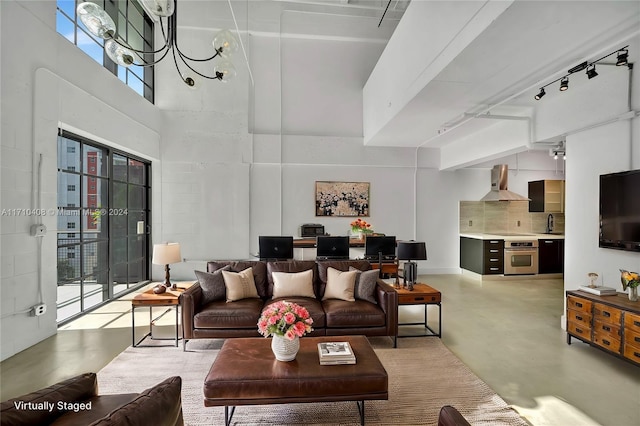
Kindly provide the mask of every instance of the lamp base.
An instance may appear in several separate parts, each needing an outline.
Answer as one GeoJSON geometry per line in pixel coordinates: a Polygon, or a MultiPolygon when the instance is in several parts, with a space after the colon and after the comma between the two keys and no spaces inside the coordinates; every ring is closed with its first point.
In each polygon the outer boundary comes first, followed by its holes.
{"type": "Polygon", "coordinates": [[[409,291],[413,291],[417,278],[417,262],[405,262],[404,265],[404,280],[405,286],[409,291]]]}

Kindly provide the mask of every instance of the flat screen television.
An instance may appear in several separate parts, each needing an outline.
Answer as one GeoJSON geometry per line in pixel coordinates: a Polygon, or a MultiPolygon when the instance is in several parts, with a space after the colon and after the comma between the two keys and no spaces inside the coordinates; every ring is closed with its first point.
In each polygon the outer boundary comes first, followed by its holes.
{"type": "Polygon", "coordinates": [[[380,252],[382,254],[383,260],[395,259],[396,255],[396,236],[366,236],[365,241],[365,258],[369,260],[378,260],[380,252]]]}
{"type": "Polygon", "coordinates": [[[321,260],[338,259],[349,259],[349,236],[317,236],[316,243],[317,259],[321,260]]]}
{"type": "Polygon", "coordinates": [[[640,170],[632,170],[630,171],[600,175],[599,222],[599,247],[640,252],[640,170]]]}
{"type": "Polygon", "coordinates": [[[287,260],[293,258],[293,236],[259,236],[259,258],[262,260],[287,260]]]}

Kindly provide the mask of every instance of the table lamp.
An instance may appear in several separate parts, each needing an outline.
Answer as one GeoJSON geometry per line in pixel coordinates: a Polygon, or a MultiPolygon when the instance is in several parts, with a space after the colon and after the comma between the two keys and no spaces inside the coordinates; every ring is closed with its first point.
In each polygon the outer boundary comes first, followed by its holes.
{"type": "Polygon", "coordinates": [[[426,247],[425,242],[407,241],[399,241],[397,245],[397,256],[399,260],[407,260],[408,262],[404,263],[404,277],[403,282],[405,282],[408,290],[412,291],[417,279],[417,263],[411,260],[427,260],[426,247]]]}
{"type": "Polygon", "coordinates": [[[171,288],[171,290],[177,290],[177,286],[174,282],[173,286],[170,281],[170,272],[169,264],[178,263],[182,261],[179,243],[162,243],[160,244],[154,244],[153,249],[153,255],[152,264],[165,265],[165,281],[163,285],[167,288],[171,288]]]}

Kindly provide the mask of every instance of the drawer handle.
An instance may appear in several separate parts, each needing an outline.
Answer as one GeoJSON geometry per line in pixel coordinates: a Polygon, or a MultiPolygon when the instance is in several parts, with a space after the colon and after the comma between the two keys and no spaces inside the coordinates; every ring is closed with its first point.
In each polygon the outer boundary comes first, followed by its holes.
{"type": "Polygon", "coordinates": [[[576,315],[576,319],[582,321],[583,319],[583,317],[576,315]]]}
{"type": "Polygon", "coordinates": [[[604,344],[608,346],[610,345],[610,342],[605,339],[602,340],[603,344],[604,344]]]}
{"type": "Polygon", "coordinates": [[[634,337],[634,341],[636,342],[640,342],[640,337],[634,337]]]}
{"type": "Polygon", "coordinates": [[[576,306],[580,308],[583,307],[583,304],[579,302],[574,303],[576,304],[576,306]]]}
{"type": "Polygon", "coordinates": [[[582,334],[583,332],[583,330],[579,328],[576,328],[576,332],[582,334]]]}
{"type": "Polygon", "coordinates": [[[638,352],[634,352],[634,356],[640,358],[640,353],[638,352]]]}
{"type": "Polygon", "coordinates": [[[490,262],[497,262],[501,259],[495,258],[490,258],[490,260],[489,258],[490,262]]]}
{"type": "Polygon", "coordinates": [[[640,321],[635,321],[634,319],[634,325],[636,326],[640,326],[640,321]]]}
{"type": "Polygon", "coordinates": [[[545,243],[548,244],[552,244],[553,242],[554,241],[546,240],[545,239],[545,243]]]}
{"type": "Polygon", "coordinates": [[[496,271],[500,269],[499,268],[493,267],[489,269],[492,271],[496,271]]]}
{"type": "Polygon", "coordinates": [[[496,244],[500,241],[494,240],[490,240],[490,243],[492,244],[496,244]]]}
{"type": "Polygon", "coordinates": [[[611,315],[609,312],[605,311],[603,311],[603,316],[608,317],[612,316],[611,315]]]}
{"type": "Polygon", "coordinates": [[[415,299],[413,300],[420,301],[424,300],[424,297],[415,297],[415,299]]]}
{"type": "Polygon", "coordinates": [[[491,253],[496,253],[499,251],[495,249],[491,249],[490,252],[491,253]]]}
{"type": "Polygon", "coordinates": [[[610,327],[606,326],[602,326],[602,329],[606,331],[611,331],[610,327]]]}
{"type": "Polygon", "coordinates": [[[431,300],[434,301],[437,299],[434,297],[432,297],[431,300]]]}

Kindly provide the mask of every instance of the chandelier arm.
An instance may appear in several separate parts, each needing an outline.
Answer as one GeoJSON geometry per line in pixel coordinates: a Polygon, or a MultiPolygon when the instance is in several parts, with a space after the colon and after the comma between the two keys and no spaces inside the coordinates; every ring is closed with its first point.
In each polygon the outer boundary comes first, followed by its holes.
{"type": "MultiPolygon", "coordinates": [[[[209,76],[202,73],[193,68],[185,59],[190,59],[182,54],[178,49],[176,49],[183,64],[193,72],[201,77],[208,79],[216,79],[221,80],[221,78],[217,76],[209,76]]],[[[175,55],[175,51],[174,53],[174,62],[176,62],[176,67],[178,70],[180,72],[175,55]]]]}
{"type": "MultiPolygon", "coordinates": [[[[119,45],[140,54],[156,54],[165,51],[163,58],[166,54],[166,50],[171,44],[169,40],[166,35],[163,21],[160,18],[160,24],[163,38],[164,42],[164,46],[154,51],[147,51],[136,49],[130,46],[126,41],[122,41],[118,40],[118,36],[119,35],[115,34],[110,38],[119,45]]],[[[156,63],[160,60],[153,62],[156,63]]]]}
{"type": "Polygon", "coordinates": [[[210,57],[201,59],[189,57],[189,56],[185,54],[181,51],[176,43],[175,47],[181,57],[188,60],[198,62],[204,62],[209,61],[220,55],[220,51],[216,50],[216,52],[211,56],[210,57]]]}
{"type": "Polygon", "coordinates": [[[157,64],[164,59],[171,50],[172,49],[167,49],[160,58],[151,62],[148,62],[144,60],[145,59],[141,57],[144,63],[142,64],[131,64],[135,66],[145,67],[149,67],[153,66],[157,64]]]}

